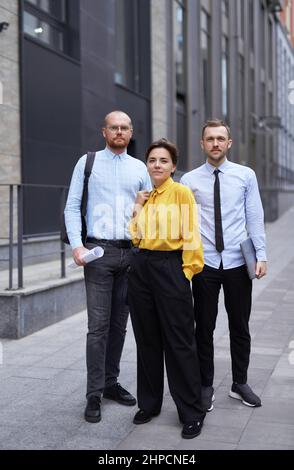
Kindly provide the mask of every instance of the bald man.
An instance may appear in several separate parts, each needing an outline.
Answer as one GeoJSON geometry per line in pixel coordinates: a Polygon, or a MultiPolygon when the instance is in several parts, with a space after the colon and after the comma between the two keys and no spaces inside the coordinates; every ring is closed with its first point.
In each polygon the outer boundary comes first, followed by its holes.
{"type": "Polygon", "coordinates": [[[84,247],[81,237],[81,220],[80,209],[83,190],[84,172],[87,155],[80,158],[74,169],[65,210],[65,222],[74,260],[77,264],[84,267],[84,271],[87,299],[88,327],[86,356],[87,364],[87,385],[85,417],[86,421],[93,423],[101,421],[101,397],[113,400],[123,405],[132,406],[136,404],[136,399],[118,383],[120,368],[120,360],[125,338],[128,315],[128,308],[126,303],[127,285],[127,272],[129,265],[131,244],[128,226],[137,192],[152,189],[145,163],[127,154],[127,147],[134,131],[130,117],[122,111],[113,111],[105,117],[102,132],[106,145],[103,150],[96,152],[92,171],[89,180],[86,222],[87,228],[87,239],[84,247]],[[104,256],[86,265],[82,258],[88,251],[96,246],[101,246],[104,250],[104,256]]]}

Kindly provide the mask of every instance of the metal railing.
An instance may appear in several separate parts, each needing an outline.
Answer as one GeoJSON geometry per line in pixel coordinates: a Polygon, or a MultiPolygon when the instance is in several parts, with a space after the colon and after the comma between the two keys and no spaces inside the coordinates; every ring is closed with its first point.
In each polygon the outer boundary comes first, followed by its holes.
{"type": "MultiPolygon", "coordinates": [[[[8,258],[0,259],[0,262],[8,262],[9,270],[8,290],[23,289],[24,285],[23,271],[24,265],[24,260],[33,258],[37,256],[39,257],[51,255],[59,253],[60,259],[60,272],[61,278],[66,278],[65,255],[65,246],[60,238],[60,249],[56,251],[47,251],[34,255],[24,257],[24,251],[23,249],[24,241],[29,236],[24,234],[24,189],[29,188],[51,189],[60,192],[59,203],[59,217],[61,222],[62,213],[65,203],[66,193],[68,189],[68,186],[54,185],[32,184],[0,184],[0,188],[7,187],[9,191],[9,199],[8,203],[9,207],[8,215],[9,221],[8,237],[1,237],[1,240],[8,240],[8,258]],[[17,287],[14,287],[13,277],[14,261],[14,244],[16,244],[17,287]],[[16,195],[16,208],[17,230],[16,238],[14,238],[14,216],[15,214],[14,201],[16,195]]],[[[29,235],[30,238],[52,235],[60,235],[60,231],[53,233],[41,233],[29,235]]]]}
{"type": "MultiPolygon", "coordinates": [[[[24,189],[29,188],[50,189],[55,191],[59,191],[59,218],[61,222],[62,211],[65,205],[65,201],[68,187],[59,185],[25,184],[0,184],[0,188],[5,186],[9,191],[9,228],[8,237],[0,237],[0,239],[8,240],[8,258],[2,259],[0,257],[0,262],[8,262],[9,270],[8,290],[24,289],[24,278],[23,274],[24,266],[24,260],[51,255],[59,253],[60,261],[60,274],[61,278],[66,278],[66,255],[65,244],[60,240],[60,246],[58,250],[52,251],[45,251],[36,255],[24,256],[24,249],[23,251],[24,240],[29,237],[32,239],[37,237],[57,235],[60,237],[60,231],[47,233],[43,232],[29,235],[24,235],[24,189]],[[14,263],[14,243],[16,246],[17,287],[14,287],[13,277],[14,263]],[[14,213],[15,215],[14,200],[16,196],[16,208],[17,230],[16,238],[14,238],[14,213]]],[[[262,196],[286,193],[294,194],[294,184],[285,185],[285,181],[283,185],[278,184],[274,186],[261,187],[262,196]]],[[[269,212],[275,211],[271,207],[271,201],[264,200],[264,206],[268,206],[269,212]]]]}

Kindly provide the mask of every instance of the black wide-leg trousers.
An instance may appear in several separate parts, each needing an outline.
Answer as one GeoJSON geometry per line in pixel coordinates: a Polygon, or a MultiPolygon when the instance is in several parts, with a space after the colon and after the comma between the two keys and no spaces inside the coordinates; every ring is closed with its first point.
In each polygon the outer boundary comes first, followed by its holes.
{"type": "Polygon", "coordinates": [[[132,254],[128,282],[128,295],[130,311],[137,347],[137,395],[139,408],[149,413],[159,414],[162,405],[164,382],[164,359],[165,359],[168,382],[170,391],[177,408],[180,420],[185,423],[204,418],[205,414],[201,406],[201,391],[200,372],[195,341],[194,314],[190,283],[186,278],[182,269],[182,254],[178,251],[172,251],[166,252],[134,249],[132,254]]]}
{"type": "Polygon", "coordinates": [[[242,384],[247,382],[247,372],[249,364],[250,350],[250,344],[249,321],[251,309],[252,297],[252,282],[248,276],[245,265],[235,268],[223,270],[222,266],[218,269],[213,268],[205,265],[203,271],[193,278],[192,284],[193,288],[194,304],[196,327],[196,339],[200,364],[202,384],[205,386],[212,386],[214,374],[214,354],[213,337],[218,310],[219,291],[223,285],[225,306],[228,317],[230,340],[230,346],[233,381],[242,384]]]}

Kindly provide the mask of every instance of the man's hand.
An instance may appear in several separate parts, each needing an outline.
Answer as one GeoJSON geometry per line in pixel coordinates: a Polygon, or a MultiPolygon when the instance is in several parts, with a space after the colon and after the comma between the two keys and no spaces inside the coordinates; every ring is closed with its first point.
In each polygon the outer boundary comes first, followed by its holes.
{"type": "Polygon", "coordinates": [[[256,275],[257,279],[261,279],[262,277],[266,275],[267,271],[267,263],[264,261],[257,261],[256,266],[256,275]]]}
{"type": "Polygon", "coordinates": [[[73,258],[75,262],[78,266],[85,266],[86,264],[84,260],[82,258],[89,250],[83,246],[81,247],[74,248],[72,252],[73,258]]]}

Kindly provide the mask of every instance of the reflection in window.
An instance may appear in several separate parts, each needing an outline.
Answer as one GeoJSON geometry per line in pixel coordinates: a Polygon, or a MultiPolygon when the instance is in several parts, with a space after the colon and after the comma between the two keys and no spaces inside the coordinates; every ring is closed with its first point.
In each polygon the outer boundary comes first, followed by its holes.
{"type": "Polygon", "coordinates": [[[253,51],[254,51],[254,31],[255,33],[254,24],[254,8],[253,1],[255,0],[249,0],[249,36],[250,50],[253,51]]]}
{"type": "Polygon", "coordinates": [[[45,43],[58,50],[63,51],[64,47],[63,36],[62,32],[52,26],[48,23],[25,11],[23,16],[24,26],[24,32],[29,35],[45,43]]]}
{"type": "Polygon", "coordinates": [[[26,0],[28,3],[33,5],[43,11],[57,18],[61,21],[65,21],[65,1],[63,0],[26,0]]]}
{"type": "Polygon", "coordinates": [[[185,17],[186,13],[185,8],[185,1],[181,0],[175,0],[174,5],[174,11],[175,15],[174,24],[174,32],[175,54],[174,59],[176,75],[176,131],[177,145],[179,149],[180,156],[179,160],[178,169],[183,170],[187,170],[187,121],[186,98],[186,37],[185,30],[186,32],[185,17]]]}
{"type": "Polygon", "coordinates": [[[245,139],[245,87],[244,72],[245,74],[244,57],[240,54],[239,53],[238,62],[239,81],[238,98],[239,121],[240,142],[244,143],[245,139]]]}
{"type": "Polygon", "coordinates": [[[260,16],[259,33],[260,51],[260,55],[261,65],[264,70],[265,64],[265,10],[263,6],[261,8],[260,16]]]}
{"type": "Polygon", "coordinates": [[[185,89],[185,78],[184,55],[185,51],[184,42],[185,41],[184,34],[184,7],[181,3],[176,2],[176,52],[175,50],[176,57],[175,62],[176,60],[176,88],[179,93],[184,93],[185,89]]]}
{"type": "Polygon", "coordinates": [[[268,72],[270,79],[272,79],[273,73],[272,75],[273,69],[273,28],[271,20],[269,20],[268,25],[268,43],[269,41],[268,50],[268,72]]]}
{"type": "Polygon", "coordinates": [[[228,40],[226,36],[223,36],[222,39],[222,110],[223,118],[226,119],[228,114],[228,40]]]}
{"type": "Polygon", "coordinates": [[[228,18],[229,13],[229,9],[228,0],[222,0],[222,14],[223,14],[228,18]]]}
{"type": "Polygon", "coordinates": [[[202,10],[201,13],[201,45],[202,67],[202,73],[203,95],[203,118],[204,120],[208,119],[211,113],[211,109],[210,94],[209,86],[211,79],[210,69],[211,57],[211,49],[210,26],[210,17],[206,11],[202,10]]]}
{"type": "Polygon", "coordinates": [[[130,89],[138,91],[138,82],[139,78],[136,71],[138,67],[137,61],[135,44],[138,39],[135,32],[136,25],[135,24],[135,18],[137,18],[137,12],[136,3],[131,0],[115,0],[116,10],[115,50],[116,58],[115,83],[126,86],[130,89]]]}

